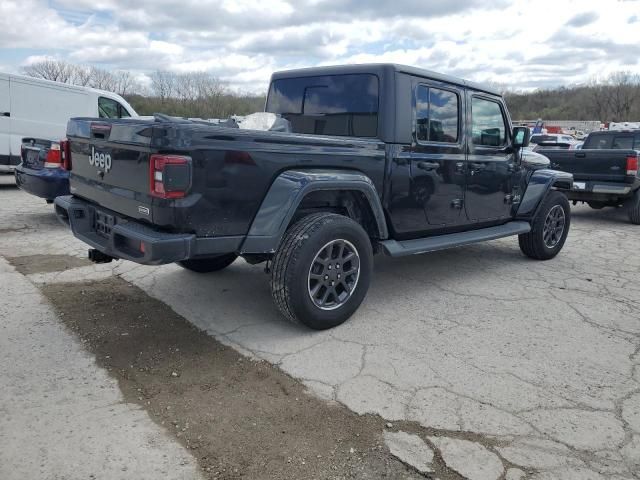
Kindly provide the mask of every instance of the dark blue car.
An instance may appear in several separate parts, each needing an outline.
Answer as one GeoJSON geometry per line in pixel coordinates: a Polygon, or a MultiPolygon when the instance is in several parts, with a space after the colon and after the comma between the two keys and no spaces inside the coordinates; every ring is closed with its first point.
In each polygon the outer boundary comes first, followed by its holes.
{"type": "Polygon", "coordinates": [[[16,182],[19,188],[31,194],[45,199],[48,203],[52,203],[56,196],[69,195],[69,172],[65,167],[64,142],[54,142],[37,139],[23,139],[21,162],[16,168],[15,172],[16,182]]]}

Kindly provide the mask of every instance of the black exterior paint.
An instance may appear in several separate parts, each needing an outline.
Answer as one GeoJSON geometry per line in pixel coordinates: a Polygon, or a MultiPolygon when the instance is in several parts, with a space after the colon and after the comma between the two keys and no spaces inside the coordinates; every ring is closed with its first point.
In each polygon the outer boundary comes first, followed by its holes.
{"type": "Polygon", "coordinates": [[[260,207],[256,216],[253,221],[248,235],[241,248],[241,253],[253,253],[274,252],[292,219],[298,207],[306,196],[311,192],[330,190],[344,192],[354,191],[360,192],[365,196],[375,218],[377,233],[374,238],[383,239],[389,238],[383,209],[374,185],[366,175],[357,171],[341,170],[291,170],[282,173],[274,181],[260,207]]]}
{"type": "MultiPolygon", "coordinates": [[[[188,251],[197,256],[220,253],[221,244],[227,247],[242,239],[233,251],[247,254],[272,253],[293,216],[295,209],[309,192],[321,190],[356,191],[364,194],[376,220],[377,230],[371,237],[399,241],[499,226],[517,218],[527,219],[553,184],[556,173],[547,170],[544,186],[528,192],[527,182],[538,178],[519,163],[517,153],[511,146],[511,124],[505,104],[496,92],[464,81],[423,70],[395,65],[360,65],[356,66],[318,68],[273,74],[273,79],[324,75],[366,73],[376,75],[379,80],[378,138],[370,139],[242,130],[185,121],[125,119],[116,120],[72,119],[67,127],[72,153],[71,192],[78,208],[104,210],[112,213],[119,224],[142,224],[149,239],[149,231],[156,231],[163,241],[166,234],[216,240],[214,247],[188,251]],[[416,136],[415,117],[415,89],[421,83],[455,92],[460,101],[458,143],[452,144],[419,143],[416,136]],[[149,156],[155,152],[190,156],[193,173],[192,185],[187,198],[176,200],[157,199],[149,194],[149,156]],[[501,106],[508,126],[506,146],[500,149],[472,148],[469,103],[473,94],[491,99],[501,106]],[[112,157],[112,168],[108,171],[89,165],[89,156],[95,151],[112,157]],[[469,161],[492,165],[470,179],[469,161]],[[527,211],[518,212],[520,198],[526,199],[527,211]],[[467,208],[470,198],[475,209],[467,208]]],[[[71,200],[55,201],[63,218],[71,200]]],[[[155,258],[134,260],[142,263],[163,263],[155,258]]],[[[110,254],[121,257],[115,249],[110,254]]],[[[165,262],[176,261],[174,255],[165,262]]]]}

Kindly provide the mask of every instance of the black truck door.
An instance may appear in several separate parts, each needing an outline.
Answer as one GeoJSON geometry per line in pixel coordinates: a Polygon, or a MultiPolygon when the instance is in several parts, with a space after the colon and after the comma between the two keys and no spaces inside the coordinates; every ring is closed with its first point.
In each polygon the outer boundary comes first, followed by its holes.
{"type": "Polygon", "coordinates": [[[468,125],[468,157],[465,199],[465,210],[468,220],[472,222],[497,222],[510,218],[513,195],[513,182],[516,169],[516,155],[511,145],[509,123],[504,105],[497,99],[487,95],[467,91],[468,125]]]}
{"type": "Polygon", "coordinates": [[[461,213],[464,203],[464,190],[465,178],[464,174],[465,160],[462,114],[464,110],[464,92],[452,86],[415,80],[414,85],[414,135],[410,163],[411,181],[409,197],[416,207],[422,210],[426,221],[424,230],[434,230],[457,224],[461,221],[461,213]]]}

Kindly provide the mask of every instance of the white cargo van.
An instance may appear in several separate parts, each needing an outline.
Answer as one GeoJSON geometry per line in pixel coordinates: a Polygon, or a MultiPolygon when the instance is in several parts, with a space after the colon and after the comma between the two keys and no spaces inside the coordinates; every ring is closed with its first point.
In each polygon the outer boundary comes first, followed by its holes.
{"type": "Polygon", "coordinates": [[[116,94],[91,88],[71,85],[24,76],[0,73],[0,172],[12,172],[19,162],[22,138],[29,137],[51,140],[59,140],[65,137],[67,121],[72,117],[90,117],[117,118],[137,116],[136,112],[123,98],[116,94]]]}

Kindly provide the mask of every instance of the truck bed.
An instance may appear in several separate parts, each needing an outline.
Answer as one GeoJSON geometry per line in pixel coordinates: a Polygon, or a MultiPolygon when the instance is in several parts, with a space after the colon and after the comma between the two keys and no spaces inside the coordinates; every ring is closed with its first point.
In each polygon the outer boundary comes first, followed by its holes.
{"type": "Polygon", "coordinates": [[[378,191],[382,193],[386,159],[384,143],[376,139],[363,139],[238,129],[181,120],[104,119],[79,118],[70,120],[68,127],[72,162],[70,188],[73,195],[128,218],[171,232],[194,233],[201,237],[245,235],[273,179],[285,170],[311,165],[315,168],[340,168],[362,171],[373,181],[378,191]],[[187,156],[190,164],[190,184],[185,197],[175,199],[153,196],[150,187],[150,157],[155,154],[187,156]]]}
{"type": "Polygon", "coordinates": [[[617,150],[613,149],[605,150],[596,149],[590,150],[574,150],[540,149],[535,152],[550,158],[551,168],[572,173],[575,181],[596,181],[630,183],[634,182],[634,176],[628,176],[626,172],[627,158],[631,156],[637,156],[637,152],[630,150],[617,150]]]}
{"type": "Polygon", "coordinates": [[[543,150],[536,151],[548,157],[551,163],[551,168],[572,173],[574,178],[573,189],[566,194],[570,200],[587,202],[591,205],[610,206],[622,204],[634,194],[640,187],[640,178],[638,168],[638,152],[634,150],[606,149],[571,150],[567,151],[559,150],[543,150]]]}

